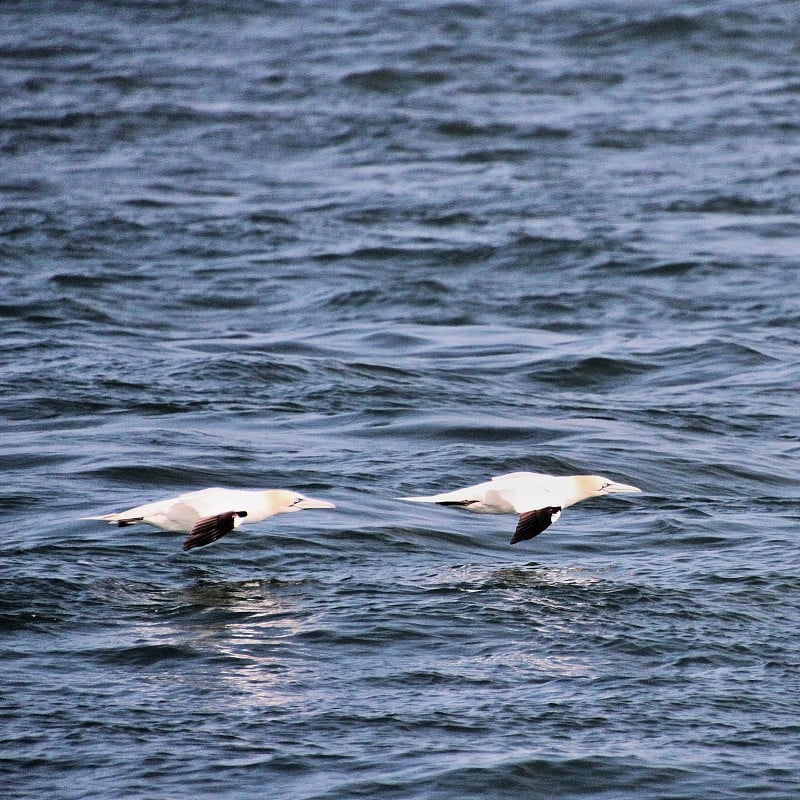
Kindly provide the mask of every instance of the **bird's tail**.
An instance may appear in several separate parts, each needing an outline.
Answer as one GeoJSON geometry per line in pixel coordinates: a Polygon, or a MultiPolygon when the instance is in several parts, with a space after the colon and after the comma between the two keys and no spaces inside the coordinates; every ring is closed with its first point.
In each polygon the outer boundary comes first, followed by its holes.
{"type": "Polygon", "coordinates": [[[424,496],[402,497],[396,499],[403,501],[425,503],[436,503],[441,502],[441,495],[436,495],[432,496],[424,496]]]}
{"type": "Polygon", "coordinates": [[[471,505],[476,502],[474,498],[468,497],[461,491],[455,491],[429,496],[418,496],[398,498],[399,500],[424,503],[432,503],[449,506],[457,506],[466,507],[471,505]]]}

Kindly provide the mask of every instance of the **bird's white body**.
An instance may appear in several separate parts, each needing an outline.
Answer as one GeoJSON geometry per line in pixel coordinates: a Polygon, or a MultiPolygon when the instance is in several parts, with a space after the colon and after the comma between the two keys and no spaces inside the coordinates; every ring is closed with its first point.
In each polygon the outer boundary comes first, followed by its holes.
{"type": "Polygon", "coordinates": [[[473,512],[496,514],[514,513],[521,516],[512,543],[532,538],[558,519],[563,509],[590,497],[616,493],[641,492],[637,487],[617,483],[601,476],[581,475],[562,477],[530,472],[516,472],[495,477],[486,482],[456,490],[435,495],[400,498],[408,501],[457,506],[473,512]]]}
{"type": "Polygon", "coordinates": [[[262,490],[256,491],[220,488],[210,488],[182,494],[176,497],[142,505],[121,512],[85,518],[105,521],[121,526],[143,523],[168,531],[189,532],[190,536],[184,544],[184,549],[207,544],[243,524],[258,522],[277,514],[313,508],[334,508],[334,504],[321,500],[317,500],[289,490],[262,490]]]}

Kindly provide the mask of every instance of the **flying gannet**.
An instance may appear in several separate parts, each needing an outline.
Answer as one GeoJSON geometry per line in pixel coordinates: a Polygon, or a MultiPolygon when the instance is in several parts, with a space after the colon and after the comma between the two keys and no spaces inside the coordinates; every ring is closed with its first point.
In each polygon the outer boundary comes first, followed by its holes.
{"type": "Polygon", "coordinates": [[[217,488],[209,488],[182,494],[179,496],[135,507],[123,512],[82,518],[93,520],[102,520],[123,527],[141,522],[167,531],[188,532],[182,546],[185,551],[214,542],[240,525],[257,522],[278,514],[316,508],[335,508],[334,504],[326,501],[310,498],[296,492],[287,490],[270,490],[254,491],[217,488]]]}
{"type": "Polygon", "coordinates": [[[588,498],[617,493],[630,493],[642,491],[636,487],[615,482],[601,476],[583,475],[561,477],[529,472],[516,472],[495,477],[486,482],[450,492],[435,495],[398,498],[407,501],[430,503],[463,508],[472,512],[493,514],[514,513],[519,515],[518,525],[509,543],[513,544],[533,538],[558,520],[563,509],[588,498]]]}

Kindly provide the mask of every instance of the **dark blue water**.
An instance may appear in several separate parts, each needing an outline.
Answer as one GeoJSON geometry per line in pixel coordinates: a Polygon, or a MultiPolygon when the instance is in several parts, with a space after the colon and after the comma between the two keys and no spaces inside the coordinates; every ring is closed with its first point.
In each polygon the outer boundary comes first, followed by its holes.
{"type": "Polygon", "coordinates": [[[794,798],[800,794],[800,552],[798,379],[800,375],[800,12],[789,2],[233,3],[4,3],[0,9],[0,526],[0,786],[4,798],[604,798],[794,798]],[[277,517],[184,555],[180,535],[78,520],[192,489],[213,486],[293,488],[337,502],[338,510],[277,517]],[[515,470],[600,473],[643,488],[644,494],[585,502],[531,542],[508,545],[516,520],[400,503],[395,497],[451,489],[515,470]]]}

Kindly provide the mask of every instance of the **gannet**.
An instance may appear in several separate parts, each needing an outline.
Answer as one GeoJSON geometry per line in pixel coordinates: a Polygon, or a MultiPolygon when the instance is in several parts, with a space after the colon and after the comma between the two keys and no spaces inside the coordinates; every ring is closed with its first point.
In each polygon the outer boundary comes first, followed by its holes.
{"type": "Polygon", "coordinates": [[[513,544],[533,538],[558,520],[563,509],[588,498],[609,494],[641,492],[640,488],[615,482],[602,476],[582,475],[561,477],[529,472],[516,472],[495,477],[487,482],[449,492],[434,495],[399,498],[407,501],[429,503],[458,507],[478,513],[500,514],[515,513],[519,515],[517,527],[510,541],[513,544]]]}
{"type": "Polygon", "coordinates": [[[277,514],[315,508],[335,508],[333,503],[308,497],[293,491],[276,489],[255,491],[218,488],[208,488],[202,490],[185,493],[175,497],[135,507],[123,512],[82,518],[90,520],[102,520],[122,527],[140,523],[146,524],[168,531],[189,532],[182,545],[185,551],[214,542],[240,525],[258,522],[277,514]]]}

